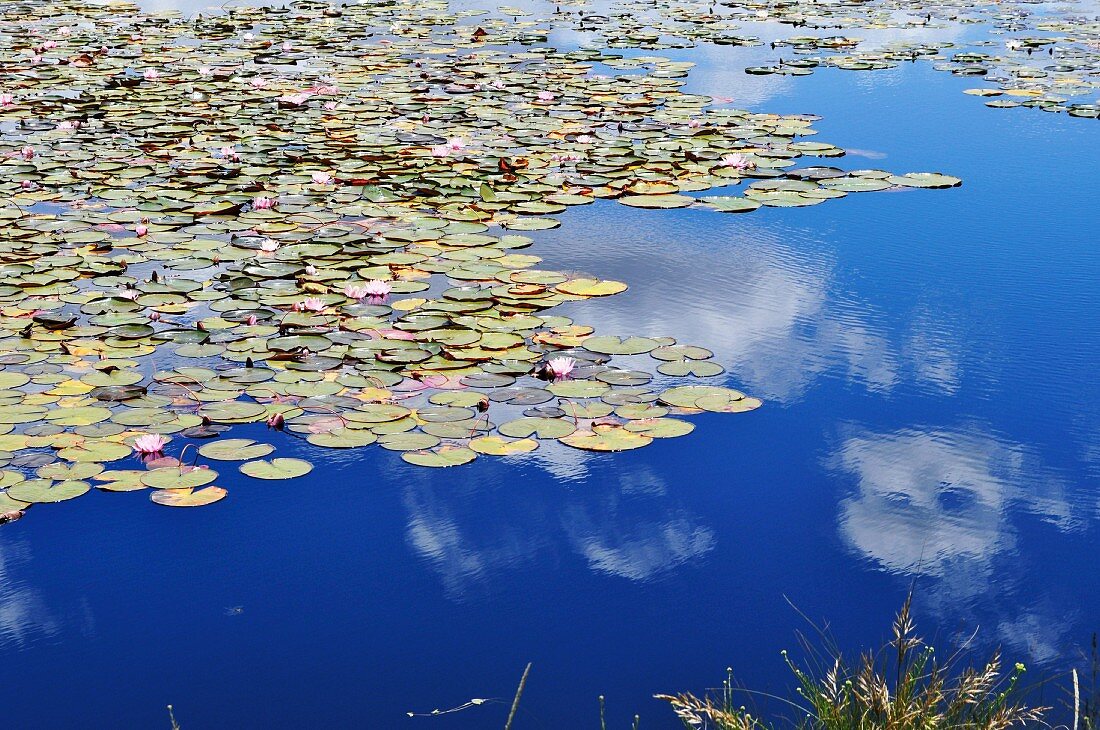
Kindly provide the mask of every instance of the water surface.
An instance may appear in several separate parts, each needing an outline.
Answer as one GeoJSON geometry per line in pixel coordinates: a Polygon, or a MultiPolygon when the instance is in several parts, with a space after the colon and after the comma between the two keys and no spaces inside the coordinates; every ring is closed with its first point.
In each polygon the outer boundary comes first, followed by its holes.
{"type": "Polygon", "coordinates": [[[337,453],[322,461],[289,438],[278,440],[280,456],[309,456],[317,466],[309,476],[285,484],[223,479],[231,498],[204,510],[167,510],[130,495],[100,493],[34,513],[0,530],[0,656],[6,669],[5,726],[16,728],[167,727],[162,706],[173,703],[184,728],[410,727],[473,728],[500,726],[524,663],[534,663],[515,728],[597,727],[597,695],[607,696],[610,727],[626,727],[637,712],[645,729],[678,727],[653,692],[714,687],[729,665],[747,686],[778,693],[791,683],[778,654],[806,624],[788,601],[852,649],[886,637],[889,617],[914,585],[917,623],[946,647],[978,628],[978,647],[1029,663],[1037,675],[1070,667],[1100,623],[1100,575],[1092,567],[1099,546],[1100,390],[1094,369],[1100,358],[1100,259],[1095,242],[1097,123],[1027,110],[991,110],[960,91],[974,84],[917,64],[870,75],[819,69],[810,79],[746,78],[728,48],[704,47],[674,54],[697,61],[687,89],[731,97],[754,110],[821,113],[820,138],[858,152],[846,166],[941,171],[964,178],[961,189],[860,194],[809,209],[764,209],[744,217],[693,210],[654,212],[601,203],[572,210],[531,249],[551,268],[588,271],[632,285],[624,295],[575,304],[572,311],[605,334],[666,334],[710,348],[728,371],[727,384],[765,398],[765,408],[736,418],[698,416],[693,435],[625,454],[599,455],[560,448],[443,471],[416,469],[380,448],[337,453]],[[474,697],[501,700],[442,717],[409,719],[404,713],[456,706],[474,697]]]}

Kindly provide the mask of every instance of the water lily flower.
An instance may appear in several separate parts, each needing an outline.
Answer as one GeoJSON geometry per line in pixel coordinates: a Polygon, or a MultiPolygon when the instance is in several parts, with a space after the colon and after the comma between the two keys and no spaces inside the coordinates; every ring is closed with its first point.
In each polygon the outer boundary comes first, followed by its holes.
{"type": "Polygon", "coordinates": [[[14,96],[9,93],[0,93],[0,107],[5,107],[10,106],[14,104],[14,96]]]}
{"type": "Polygon", "coordinates": [[[1016,39],[1010,39],[1005,42],[1007,50],[1012,51],[1020,51],[1023,47],[1023,43],[1016,39]]]}
{"type": "Polygon", "coordinates": [[[447,145],[451,150],[455,151],[459,151],[465,148],[465,142],[463,138],[457,137],[453,137],[448,140],[447,145]]]}
{"type": "Polygon", "coordinates": [[[327,185],[332,184],[333,178],[331,174],[327,172],[320,171],[316,172],[312,172],[312,182],[318,185],[327,185]]]}
{"type": "Polygon", "coordinates": [[[349,284],[344,288],[343,292],[345,296],[356,301],[360,301],[369,295],[365,286],[349,284]]]}
{"type": "Polygon", "coordinates": [[[281,46],[281,50],[284,52],[291,52],[293,49],[293,44],[289,41],[285,41],[281,46]]]}
{"type": "Polygon", "coordinates": [[[260,244],[260,250],[266,253],[273,253],[278,249],[279,245],[275,240],[269,238],[265,238],[260,244]]]}
{"type": "Polygon", "coordinates": [[[221,147],[220,152],[222,157],[234,162],[239,161],[240,157],[233,145],[228,145],[221,147]]]}
{"type": "Polygon", "coordinates": [[[382,280],[374,279],[367,282],[364,286],[367,296],[373,299],[382,300],[386,298],[391,293],[391,288],[390,284],[382,280]]]}
{"type": "Polygon", "coordinates": [[[150,68],[145,70],[143,76],[146,81],[154,81],[158,79],[160,75],[158,71],[154,68],[150,68]]]}
{"type": "Polygon", "coordinates": [[[755,169],[756,165],[750,158],[743,154],[737,153],[724,155],[719,162],[720,166],[733,168],[739,170],[755,169]]]}
{"type": "Polygon", "coordinates": [[[145,455],[160,454],[168,442],[164,437],[158,434],[145,434],[136,438],[133,443],[134,449],[139,453],[145,455]]]}
{"type": "Polygon", "coordinates": [[[327,111],[334,111],[337,107],[337,103],[334,101],[329,101],[324,103],[324,109],[327,111]]]}
{"type": "Polygon", "coordinates": [[[148,320],[155,322],[160,321],[162,315],[158,312],[154,311],[148,314],[148,320]]]}
{"type": "Polygon", "coordinates": [[[135,232],[138,237],[142,237],[146,236],[149,230],[146,220],[142,218],[142,220],[135,228],[135,232]]]}
{"type": "Polygon", "coordinates": [[[273,198],[265,196],[259,196],[254,199],[252,206],[254,210],[266,210],[274,208],[276,204],[276,200],[273,198]]]}
{"type": "Polygon", "coordinates": [[[324,310],[325,306],[324,301],[316,297],[308,297],[299,304],[302,311],[319,312],[324,310]]]}
{"type": "Polygon", "coordinates": [[[447,145],[437,145],[430,148],[431,155],[437,157],[446,157],[450,155],[453,150],[447,145]]]}
{"type": "Polygon", "coordinates": [[[264,78],[260,77],[254,77],[249,80],[250,85],[257,89],[261,89],[267,86],[267,82],[264,78]]]}
{"type": "Polygon", "coordinates": [[[562,379],[567,377],[574,369],[576,365],[576,361],[572,358],[566,357],[556,357],[550,359],[547,364],[548,369],[553,375],[555,379],[562,379]]]}
{"type": "Polygon", "coordinates": [[[552,92],[548,91],[540,91],[537,95],[538,100],[545,102],[553,101],[556,97],[552,92]]]}
{"type": "Polygon", "coordinates": [[[317,268],[314,265],[310,264],[305,267],[305,273],[310,276],[315,276],[318,272],[317,268]]]}
{"type": "Polygon", "coordinates": [[[59,123],[57,127],[58,130],[73,130],[77,129],[81,126],[81,122],[78,120],[67,120],[59,123]]]}
{"type": "Polygon", "coordinates": [[[214,71],[213,67],[207,66],[202,66],[198,68],[198,73],[202,76],[209,76],[213,75],[214,71]]]}
{"type": "Polygon", "coordinates": [[[33,159],[36,155],[36,151],[33,147],[28,145],[23,147],[20,152],[20,154],[24,160],[29,160],[33,159]]]}
{"type": "Polygon", "coordinates": [[[250,32],[246,32],[243,36],[243,40],[246,41],[251,41],[255,38],[254,34],[250,32]]]}
{"type": "Polygon", "coordinates": [[[307,102],[311,96],[311,94],[304,92],[298,92],[298,93],[286,95],[279,97],[279,101],[288,104],[296,106],[301,106],[307,102]]]}
{"type": "Polygon", "coordinates": [[[67,26],[63,26],[57,29],[58,34],[63,37],[68,37],[72,35],[72,30],[67,26]]]}
{"type": "Polygon", "coordinates": [[[701,120],[695,119],[690,119],[688,122],[688,127],[693,129],[698,128],[702,126],[701,120]]]}
{"type": "Polygon", "coordinates": [[[35,189],[36,185],[33,181],[29,180],[23,180],[20,184],[21,189],[26,190],[30,190],[35,189]]]}
{"type": "Polygon", "coordinates": [[[258,320],[257,316],[253,314],[250,314],[245,321],[246,325],[253,326],[257,324],[258,320]]]}
{"type": "Polygon", "coordinates": [[[284,416],[280,413],[273,413],[266,421],[267,427],[279,430],[283,429],[284,424],[284,416]]]}
{"type": "Polygon", "coordinates": [[[58,45],[57,41],[51,40],[47,40],[39,47],[43,50],[50,50],[56,48],[58,45]]]}
{"type": "Polygon", "coordinates": [[[127,299],[132,301],[138,299],[139,293],[136,289],[124,288],[116,295],[120,298],[127,299]]]}

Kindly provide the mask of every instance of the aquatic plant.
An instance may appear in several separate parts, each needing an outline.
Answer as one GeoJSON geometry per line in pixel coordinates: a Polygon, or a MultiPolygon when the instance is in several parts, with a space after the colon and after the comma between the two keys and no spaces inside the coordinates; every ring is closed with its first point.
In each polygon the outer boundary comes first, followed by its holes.
{"type": "MultiPolygon", "coordinates": [[[[155,503],[190,508],[225,498],[215,470],[168,453],[130,470],[123,465],[142,434],[179,437],[178,444],[225,437],[236,424],[262,423],[318,448],[349,449],[375,444],[420,467],[447,467],[549,447],[614,453],[689,434],[692,413],[747,413],[762,402],[731,387],[690,383],[725,374],[709,350],[664,336],[609,335],[549,311],[561,304],[619,294],[628,284],[585,273],[540,269],[527,232],[554,229],[567,208],[605,200],[644,209],[694,208],[702,215],[816,205],[855,193],[898,188],[948,188],[962,182],[951,175],[846,169],[801,161],[845,155],[836,145],[808,140],[817,117],[745,111],[680,88],[691,65],[655,56],[627,59],[608,51],[551,49],[538,29],[492,17],[476,28],[436,0],[340,6],[298,1],[289,8],[232,7],[211,16],[147,15],[131,4],[25,1],[0,6],[0,60],[10,72],[0,105],[0,191],[11,203],[0,210],[0,452],[11,455],[0,472],[0,512],[75,498],[91,490],[149,492],[155,503]],[[592,72],[601,64],[633,71],[612,77],[592,72]]],[[[265,444],[198,450],[202,459],[243,461],[240,472],[255,479],[288,479],[310,472],[308,460],[258,457],[265,444]]]]}
{"type": "Polygon", "coordinates": [[[999,652],[981,665],[961,667],[963,656],[960,652],[941,662],[932,648],[917,636],[910,613],[911,601],[907,599],[893,623],[893,638],[879,651],[862,653],[856,663],[849,663],[838,649],[819,650],[808,642],[803,642],[809,656],[807,668],[797,665],[784,650],[783,658],[798,681],[797,696],[783,702],[794,716],[783,719],[767,719],[750,713],[741,699],[743,691],[735,686],[731,669],[719,693],[701,698],[691,693],[656,696],[669,703],[686,728],[693,730],[710,727],[719,730],[761,730],[786,727],[819,730],[919,730],[942,729],[1000,730],[1011,727],[1044,726],[1043,719],[1050,708],[1030,705],[1019,682],[1025,670],[1021,663],[1004,672],[999,652]]]}

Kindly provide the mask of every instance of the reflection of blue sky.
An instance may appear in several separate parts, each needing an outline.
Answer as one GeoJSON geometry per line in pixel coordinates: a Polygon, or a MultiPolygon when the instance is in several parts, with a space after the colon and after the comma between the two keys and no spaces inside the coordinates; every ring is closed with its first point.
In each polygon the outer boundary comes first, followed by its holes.
{"type": "MultiPolygon", "coordinates": [[[[925,353],[943,349],[943,341],[929,342],[924,334],[914,336],[903,351],[888,340],[874,310],[848,293],[835,291],[834,264],[826,252],[813,249],[819,243],[811,230],[789,228],[742,217],[733,222],[716,214],[690,213],[680,216],[644,216],[632,212],[614,218],[585,210],[582,237],[561,241],[547,256],[578,268],[601,271],[601,275],[630,282],[630,294],[599,301],[598,332],[609,334],[675,335],[680,343],[705,344],[744,387],[761,398],[788,403],[797,401],[823,373],[837,372],[873,391],[889,391],[898,380],[903,355],[923,361],[925,353]],[[654,239],[663,243],[657,248],[646,245],[654,239]]],[[[929,380],[955,379],[958,370],[942,352],[926,366],[929,380]]],[[[938,331],[922,326],[921,333],[938,331]]]]}
{"type": "Polygon", "coordinates": [[[0,648],[23,648],[37,639],[51,637],[59,632],[61,625],[37,592],[17,578],[14,569],[31,561],[27,545],[17,541],[0,539],[0,648]]]}
{"type": "MultiPolygon", "coordinates": [[[[523,479],[508,478],[508,466],[492,469],[500,484],[491,487],[497,480],[473,481],[460,475],[452,482],[413,477],[404,488],[404,503],[408,513],[406,538],[411,548],[437,572],[449,597],[462,600],[471,590],[487,588],[502,573],[525,569],[561,548],[580,555],[591,570],[636,581],[648,580],[712,550],[715,543],[715,533],[696,516],[677,505],[662,477],[647,467],[614,471],[615,480],[593,491],[591,483],[567,495],[564,502],[543,492],[516,491],[523,479]]],[[[556,446],[546,450],[575,463],[568,455],[584,453],[556,446]]],[[[544,467],[555,460],[550,455],[541,462],[544,467]]]]}
{"type": "Polygon", "coordinates": [[[1062,479],[1041,464],[1037,456],[1024,446],[1000,440],[977,429],[941,430],[906,429],[888,433],[863,432],[846,439],[835,455],[835,467],[855,480],[856,493],[841,503],[841,533],[852,547],[890,572],[942,576],[957,560],[987,565],[997,554],[1013,548],[1015,537],[1009,518],[1009,506],[1018,504],[1031,513],[1066,530],[1079,526],[1070,508],[1062,479]]]}
{"type": "Polygon", "coordinates": [[[1030,448],[998,438],[973,424],[957,429],[905,429],[883,433],[862,431],[846,437],[829,461],[834,470],[856,484],[852,494],[840,504],[840,535],[850,548],[882,569],[909,580],[918,579],[917,597],[924,610],[956,622],[969,615],[974,625],[983,618],[993,623],[998,638],[1033,660],[1045,662],[1065,655],[1077,607],[1057,604],[1041,586],[1020,586],[1021,572],[1014,566],[1019,556],[1017,522],[1027,513],[1063,531],[1081,530],[1088,515],[1077,515],[1067,493],[1067,483],[1030,448]],[[1026,597],[987,603],[991,591],[1009,595],[1026,591],[1026,597]],[[1028,607],[1021,611],[1011,608],[1022,603],[1028,607]]]}

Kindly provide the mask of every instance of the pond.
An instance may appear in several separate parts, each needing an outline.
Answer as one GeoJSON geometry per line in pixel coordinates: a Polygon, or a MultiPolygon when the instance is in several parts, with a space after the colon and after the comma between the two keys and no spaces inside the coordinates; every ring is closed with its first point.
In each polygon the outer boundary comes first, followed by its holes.
{"type": "MultiPolygon", "coordinates": [[[[139,495],[100,492],[57,505],[40,505],[0,530],[0,657],[6,670],[5,726],[15,728],[169,727],[164,705],[172,704],[183,728],[412,727],[501,727],[523,666],[533,663],[514,728],[599,728],[598,695],[606,698],[608,727],[676,728],[679,723],[654,693],[714,688],[731,666],[739,682],[760,692],[785,693],[792,681],[779,653],[815,620],[851,651],[880,643],[910,588],[918,627],[945,650],[976,631],[975,648],[1027,663],[1032,680],[1085,665],[1092,633],[1100,628],[1100,573],[1090,566],[1100,546],[1100,254],[1096,242],[1098,121],[1026,108],[996,109],[962,92],[978,83],[918,61],[868,73],[818,67],[809,77],[745,74],[744,67],[775,62],[772,48],[700,44],[693,48],[620,51],[693,62],[684,91],[726,98],[753,112],[820,115],[818,138],[848,150],[839,167],[940,172],[963,179],[962,186],[939,190],[895,188],[804,207],[765,207],[742,216],[698,208],[645,210],[600,200],[559,213],[560,228],[527,232],[543,269],[589,273],[630,286],[615,296],[569,302],[553,310],[608,335],[670,336],[711,350],[726,373],[708,381],[759,397],[764,405],[748,414],[692,414],[693,433],[616,454],[555,447],[446,469],[422,469],[379,447],[325,450],[255,423],[233,426],[232,436],[276,444],[279,456],[309,460],[313,471],[288,481],[259,481],[222,467],[227,499],[200,509],[166,509],[139,495]],[[437,717],[406,717],[464,705],[473,697],[494,701],[437,717]]],[[[926,37],[957,42],[988,35],[988,26],[947,24],[926,37]]],[[[762,22],[739,32],[766,38],[793,35],[789,27],[762,22]]],[[[200,11],[206,4],[147,0],[146,9],[200,11]]],[[[588,42],[564,29],[551,39],[562,48],[588,42]]]]}

